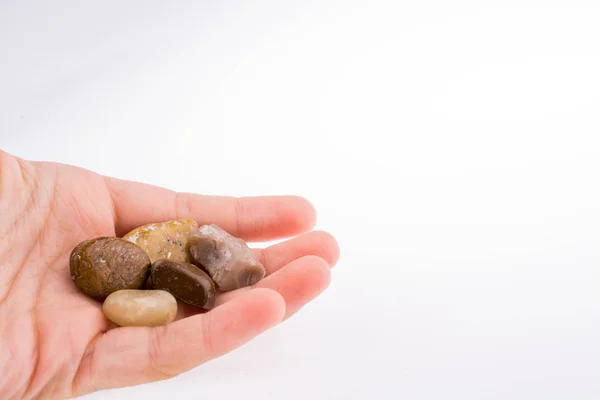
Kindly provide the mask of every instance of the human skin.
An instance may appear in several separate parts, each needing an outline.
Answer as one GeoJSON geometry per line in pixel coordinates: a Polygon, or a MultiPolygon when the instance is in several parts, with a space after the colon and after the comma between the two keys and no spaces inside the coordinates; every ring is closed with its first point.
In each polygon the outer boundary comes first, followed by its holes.
{"type": "Polygon", "coordinates": [[[149,185],[110,178],[78,167],[55,163],[26,161],[0,150],[0,399],[61,399],[79,396],[98,390],[135,385],[170,378],[233,350],[288,318],[326,289],[330,280],[330,268],[338,261],[339,249],[334,237],[325,232],[312,230],[316,220],[315,208],[306,200],[295,196],[278,196],[235,198],[179,193],[149,185]],[[232,234],[251,242],[291,238],[266,248],[253,250],[267,270],[267,276],[256,285],[220,295],[213,310],[201,312],[193,307],[181,305],[175,323],[160,327],[113,327],[103,315],[100,303],[82,294],[71,281],[68,263],[70,252],[80,241],[101,236],[120,236],[142,224],[191,217],[200,224],[215,223],[232,234]]]}

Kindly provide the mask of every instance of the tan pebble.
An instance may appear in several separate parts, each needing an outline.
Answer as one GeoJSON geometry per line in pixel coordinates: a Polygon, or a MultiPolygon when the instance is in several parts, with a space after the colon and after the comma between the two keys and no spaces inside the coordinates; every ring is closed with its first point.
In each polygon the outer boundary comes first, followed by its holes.
{"type": "Polygon", "coordinates": [[[109,320],[120,326],[141,326],[152,327],[165,325],[175,320],[177,312],[177,301],[169,292],[161,290],[120,290],[109,295],[105,300],[102,307],[104,314],[109,320]]]}
{"type": "Polygon", "coordinates": [[[135,229],[126,234],[122,238],[136,244],[145,250],[153,262],[159,259],[168,259],[178,261],[189,262],[188,249],[187,251],[189,237],[198,227],[197,222],[191,219],[181,219],[145,225],[135,229]]]}

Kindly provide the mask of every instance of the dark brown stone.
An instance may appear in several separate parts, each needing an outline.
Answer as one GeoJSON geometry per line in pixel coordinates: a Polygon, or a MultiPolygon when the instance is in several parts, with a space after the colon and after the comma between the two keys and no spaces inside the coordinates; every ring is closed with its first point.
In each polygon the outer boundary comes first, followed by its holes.
{"type": "Polygon", "coordinates": [[[166,290],[181,301],[185,303],[206,309],[212,308],[215,296],[215,285],[210,276],[196,266],[185,262],[168,259],[162,259],[154,262],[151,267],[150,272],[151,285],[153,289],[166,290]]]}

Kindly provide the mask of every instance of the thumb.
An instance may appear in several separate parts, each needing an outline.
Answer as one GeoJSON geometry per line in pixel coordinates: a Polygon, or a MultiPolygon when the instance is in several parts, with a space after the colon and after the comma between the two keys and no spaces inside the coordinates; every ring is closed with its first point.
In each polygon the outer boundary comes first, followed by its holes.
{"type": "Polygon", "coordinates": [[[233,350],[282,321],[285,314],[285,301],[279,293],[270,289],[254,289],[227,303],[206,313],[183,319],[168,325],[154,328],[136,327],[123,327],[110,330],[91,343],[82,360],[73,382],[73,393],[78,396],[98,390],[135,385],[170,378],[233,350]]]}

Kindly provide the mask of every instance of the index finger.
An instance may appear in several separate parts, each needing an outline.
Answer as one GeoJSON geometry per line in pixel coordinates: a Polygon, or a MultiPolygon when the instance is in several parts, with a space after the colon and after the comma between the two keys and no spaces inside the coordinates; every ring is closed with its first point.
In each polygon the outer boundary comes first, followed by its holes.
{"type": "Polygon", "coordinates": [[[265,241],[294,236],[311,230],[316,222],[316,212],[310,201],[298,196],[270,196],[248,197],[212,196],[177,192],[147,184],[106,177],[106,183],[113,200],[115,227],[116,234],[120,236],[135,228],[146,224],[184,218],[194,219],[200,225],[212,223],[217,224],[234,236],[250,241],[265,241]]]}

